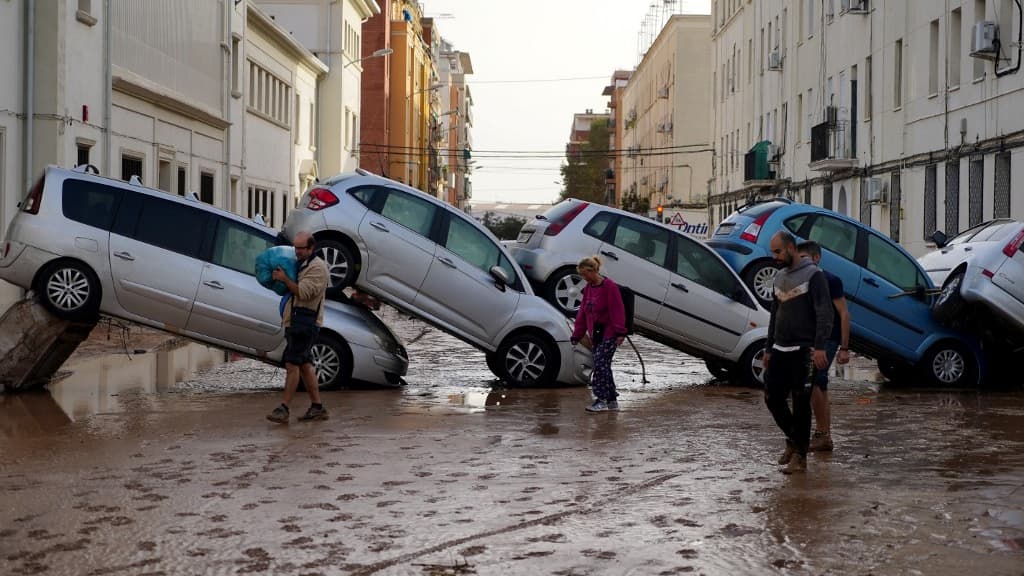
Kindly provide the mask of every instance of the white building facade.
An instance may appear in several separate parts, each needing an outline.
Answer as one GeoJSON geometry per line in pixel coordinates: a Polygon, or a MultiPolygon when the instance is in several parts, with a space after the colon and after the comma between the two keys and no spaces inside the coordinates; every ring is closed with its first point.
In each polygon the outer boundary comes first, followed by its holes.
{"type": "Polygon", "coordinates": [[[717,0],[713,1],[713,129],[716,150],[709,214],[713,227],[738,206],[753,199],[781,195],[829,208],[857,219],[891,236],[917,257],[934,247],[927,238],[937,229],[952,234],[994,217],[1024,218],[1024,193],[1014,192],[1011,183],[1024,177],[1019,155],[1024,136],[1024,117],[1013,112],[1024,105],[1024,72],[1019,71],[1021,12],[1015,0],[950,0],[943,2],[899,2],[878,0],[717,0]],[[1003,46],[983,43],[971,49],[976,29],[988,30],[997,25],[1003,46]]]}

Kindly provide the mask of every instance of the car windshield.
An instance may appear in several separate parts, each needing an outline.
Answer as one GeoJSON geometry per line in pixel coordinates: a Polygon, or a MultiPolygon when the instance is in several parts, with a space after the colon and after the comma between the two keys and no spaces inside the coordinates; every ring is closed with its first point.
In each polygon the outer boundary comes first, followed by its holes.
{"type": "Polygon", "coordinates": [[[574,209],[579,204],[576,202],[567,200],[554,205],[542,214],[537,216],[537,219],[555,222],[559,221],[564,216],[574,209]]]}
{"type": "Polygon", "coordinates": [[[747,217],[756,218],[767,212],[772,211],[784,205],[784,203],[776,200],[777,201],[772,201],[762,202],[744,206],[737,208],[736,213],[741,214],[747,217]]]}

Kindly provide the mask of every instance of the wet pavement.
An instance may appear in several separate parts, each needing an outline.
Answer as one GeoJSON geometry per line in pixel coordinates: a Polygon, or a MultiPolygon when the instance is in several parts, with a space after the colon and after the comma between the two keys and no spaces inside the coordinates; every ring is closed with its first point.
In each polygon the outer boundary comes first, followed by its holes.
{"type": "MultiPolygon", "coordinates": [[[[1024,393],[1017,391],[941,391],[884,385],[867,363],[832,382],[834,453],[811,455],[806,475],[784,477],[773,463],[783,444],[758,391],[712,383],[702,363],[635,336],[649,381],[628,344],[619,351],[614,368],[622,392],[620,413],[585,413],[586,388],[508,390],[497,387],[479,352],[386,308],[382,314],[408,344],[411,362],[408,387],[398,390],[350,390],[324,393],[331,420],[275,427],[263,417],[279,400],[283,371],[250,360],[222,363],[215,352],[198,346],[155,354],[89,360],[49,393],[0,396],[0,574],[111,574],[687,574],[1024,574],[1024,393]]],[[[292,413],[304,410],[308,399],[300,394],[292,413]]]]}

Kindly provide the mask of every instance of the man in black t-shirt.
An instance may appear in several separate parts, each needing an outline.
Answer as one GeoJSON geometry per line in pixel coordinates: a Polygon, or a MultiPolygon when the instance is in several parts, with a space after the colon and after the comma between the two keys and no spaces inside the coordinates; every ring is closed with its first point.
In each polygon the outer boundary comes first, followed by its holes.
{"type": "MultiPolygon", "coordinates": [[[[826,343],[826,351],[828,366],[822,370],[816,370],[814,375],[811,402],[815,423],[815,429],[809,447],[809,451],[832,451],[834,447],[830,432],[830,408],[827,395],[828,383],[828,372],[834,359],[840,364],[849,363],[849,352],[850,318],[845,297],[844,287],[841,279],[826,270],[822,270],[828,282],[829,295],[832,302],[834,312],[833,329],[826,343]]],[[[812,241],[798,243],[798,253],[803,257],[810,257],[818,266],[821,259],[821,249],[819,243],[812,241]]]]}

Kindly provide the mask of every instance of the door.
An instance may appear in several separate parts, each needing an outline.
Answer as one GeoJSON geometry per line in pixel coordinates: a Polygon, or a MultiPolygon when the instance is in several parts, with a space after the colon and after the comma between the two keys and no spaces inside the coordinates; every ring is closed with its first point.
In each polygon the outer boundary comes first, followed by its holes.
{"type": "Polygon", "coordinates": [[[748,321],[752,308],[733,299],[736,293],[743,290],[736,275],[705,246],[683,235],[674,235],[674,249],[669,261],[671,266],[669,287],[660,314],[658,324],[673,337],[696,343],[702,348],[723,352],[735,351],[741,337],[748,330],[748,321]]]}
{"type": "Polygon", "coordinates": [[[172,331],[178,331],[186,326],[202,273],[201,251],[210,214],[188,205],[139,193],[125,195],[110,235],[110,260],[114,289],[118,303],[127,312],[159,324],[172,331]]]}
{"type": "Polygon", "coordinates": [[[449,214],[447,226],[440,243],[436,244],[434,259],[416,301],[416,307],[437,318],[455,331],[489,348],[497,348],[498,336],[514,314],[521,295],[516,287],[520,285],[514,268],[494,241],[468,221],[456,214],[449,214]],[[489,272],[492,266],[501,266],[510,280],[510,286],[499,287],[489,272]]]}
{"type": "Polygon", "coordinates": [[[630,216],[620,216],[606,242],[600,246],[599,256],[602,262],[600,273],[609,277],[618,284],[631,288],[635,293],[634,317],[637,324],[650,328],[655,328],[669,282],[669,273],[666,267],[670,230],[630,216]]]}
{"type": "Polygon", "coordinates": [[[187,330],[204,338],[211,338],[256,352],[265,352],[275,349],[284,337],[279,309],[280,297],[275,292],[260,285],[255,276],[255,261],[257,256],[276,244],[272,235],[247,225],[226,218],[216,217],[217,225],[210,261],[204,265],[191,315],[188,321],[187,330]]]}
{"type": "Polygon", "coordinates": [[[851,312],[851,320],[872,333],[874,342],[885,343],[888,349],[897,350],[903,358],[915,358],[918,346],[927,337],[932,325],[930,300],[926,297],[917,295],[899,295],[905,291],[912,291],[918,286],[929,286],[927,280],[915,261],[886,239],[875,233],[866,232],[866,257],[862,280],[853,299],[859,306],[851,312]]]}
{"type": "Polygon", "coordinates": [[[368,254],[367,261],[363,263],[362,282],[388,300],[400,305],[412,306],[434,258],[435,244],[430,238],[437,210],[436,205],[424,199],[400,190],[388,189],[379,192],[382,197],[373,203],[374,210],[367,212],[359,226],[359,234],[366,246],[368,254]]]}

